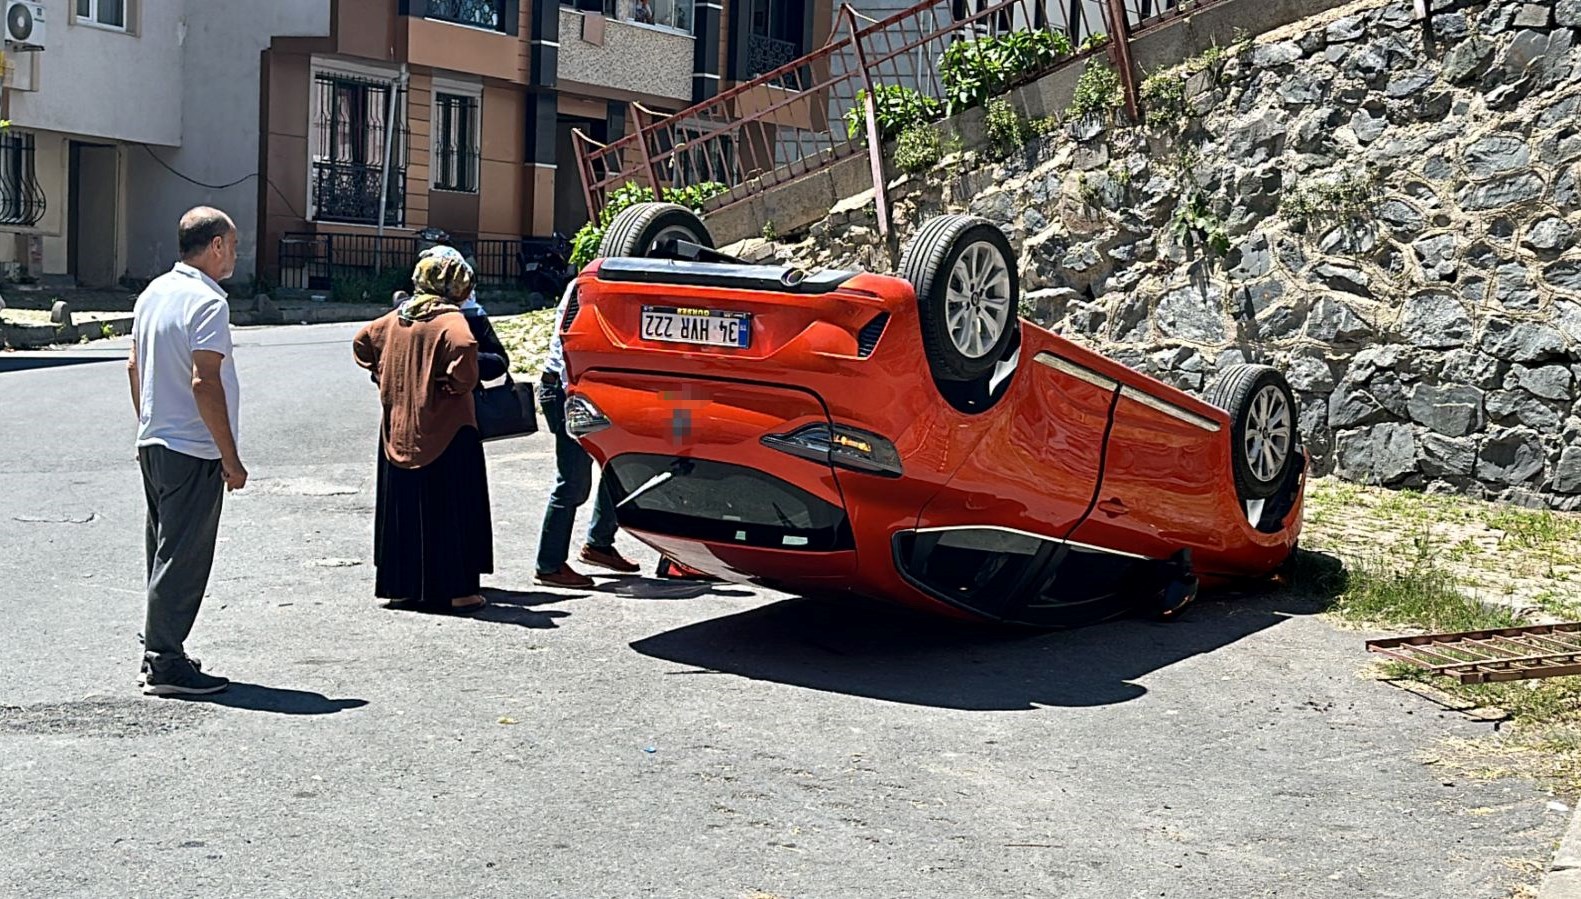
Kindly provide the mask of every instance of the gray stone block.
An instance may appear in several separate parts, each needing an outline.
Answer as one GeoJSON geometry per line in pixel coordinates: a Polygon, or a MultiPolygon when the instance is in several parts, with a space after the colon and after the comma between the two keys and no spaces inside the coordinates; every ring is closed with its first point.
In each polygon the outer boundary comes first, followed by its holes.
{"type": "Polygon", "coordinates": [[[56,300],[53,304],[51,310],[51,323],[56,326],[69,328],[74,326],[70,304],[64,300],[56,300]]]}

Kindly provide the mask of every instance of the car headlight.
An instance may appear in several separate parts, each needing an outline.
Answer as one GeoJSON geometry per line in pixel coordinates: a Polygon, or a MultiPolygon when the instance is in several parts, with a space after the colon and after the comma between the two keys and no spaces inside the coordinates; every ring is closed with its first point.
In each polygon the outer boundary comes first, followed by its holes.
{"type": "Polygon", "coordinates": [[[574,438],[584,437],[610,427],[612,423],[592,401],[580,395],[573,395],[565,403],[565,427],[568,435],[574,438]]]}
{"type": "Polygon", "coordinates": [[[897,449],[892,442],[874,433],[845,425],[814,424],[802,427],[788,434],[765,435],[760,441],[766,446],[793,455],[852,470],[889,477],[899,477],[903,472],[897,449]]]}

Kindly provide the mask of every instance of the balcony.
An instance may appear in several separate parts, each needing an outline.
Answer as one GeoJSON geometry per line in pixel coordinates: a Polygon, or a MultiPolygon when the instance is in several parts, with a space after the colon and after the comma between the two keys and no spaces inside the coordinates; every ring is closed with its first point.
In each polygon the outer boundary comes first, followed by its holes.
{"type": "MultiPolygon", "coordinates": [[[[560,7],[558,73],[561,81],[621,90],[639,95],[662,97],[685,105],[691,101],[695,45],[694,36],[677,28],[629,20],[632,15],[624,1],[616,4],[619,16],[604,19],[601,32],[596,28],[584,30],[585,18],[582,12],[560,7]]],[[[680,21],[673,17],[664,21],[680,21]]]]}
{"type": "MultiPolygon", "coordinates": [[[[314,217],[317,221],[372,225],[377,225],[380,201],[380,169],[379,165],[318,160],[313,162],[312,185],[314,217]]],[[[404,219],[404,189],[406,174],[403,166],[391,166],[384,224],[388,227],[399,227],[404,219]]]]}
{"type": "Polygon", "coordinates": [[[502,0],[426,0],[424,18],[504,33],[506,29],[507,17],[507,3],[502,0]]]}

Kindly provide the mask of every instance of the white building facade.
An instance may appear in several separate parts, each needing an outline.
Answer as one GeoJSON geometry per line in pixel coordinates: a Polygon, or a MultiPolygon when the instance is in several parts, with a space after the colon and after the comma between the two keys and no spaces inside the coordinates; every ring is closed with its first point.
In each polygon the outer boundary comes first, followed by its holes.
{"type": "MultiPolygon", "coordinates": [[[[147,278],[169,268],[176,257],[176,224],[182,211],[200,203],[220,206],[241,225],[237,281],[253,277],[256,248],[252,227],[259,203],[260,55],[274,37],[328,35],[330,0],[35,0],[27,6],[42,13],[43,35],[37,51],[8,41],[3,91],[10,128],[0,139],[0,267],[9,277],[24,274],[45,282],[96,288],[147,278]]],[[[8,8],[19,0],[0,0],[8,8]]]]}

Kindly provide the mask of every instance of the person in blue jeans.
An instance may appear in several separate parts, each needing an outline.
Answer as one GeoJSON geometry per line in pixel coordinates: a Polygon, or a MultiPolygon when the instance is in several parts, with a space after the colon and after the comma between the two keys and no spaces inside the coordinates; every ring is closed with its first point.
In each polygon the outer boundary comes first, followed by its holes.
{"type": "MultiPolygon", "coordinates": [[[[595,584],[590,577],[575,570],[567,564],[576,511],[592,494],[592,457],[565,430],[565,373],[561,328],[571,291],[568,287],[559,304],[550,348],[538,392],[538,399],[546,422],[555,439],[557,481],[549,497],[541,532],[536,561],[536,582],[543,585],[572,588],[590,588],[595,584]]],[[[581,563],[625,574],[636,573],[640,567],[621,556],[613,544],[618,525],[613,500],[601,477],[586,541],[579,555],[581,563]]]]}

